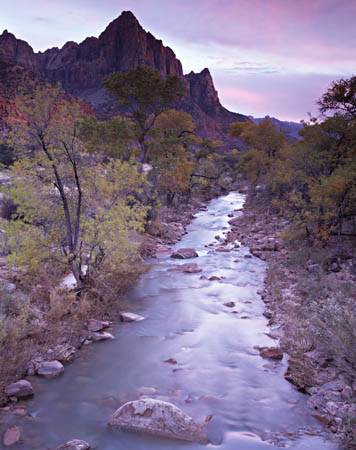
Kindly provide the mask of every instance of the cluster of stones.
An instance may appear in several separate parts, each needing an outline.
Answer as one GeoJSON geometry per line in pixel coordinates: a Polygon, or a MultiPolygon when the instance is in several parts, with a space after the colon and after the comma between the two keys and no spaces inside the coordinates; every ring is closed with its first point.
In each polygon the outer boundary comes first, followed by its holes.
{"type": "MultiPolygon", "coordinates": [[[[280,276],[281,298],[276,300],[271,288],[276,287],[266,284],[264,289],[257,292],[261,297],[266,306],[264,316],[268,318],[270,327],[269,336],[279,341],[283,351],[289,353],[288,368],[285,374],[285,378],[296,386],[300,391],[309,394],[308,403],[312,409],[312,416],[342,438],[345,423],[356,415],[356,407],[354,400],[356,393],[356,382],[343,374],[328,361],[328,356],[316,350],[307,352],[298,350],[295,343],[288,342],[285,337],[284,327],[285,317],[299,306],[297,298],[292,294],[298,279],[298,275],[293,268],[287,267],[285,263],[289,257],[280,232],[288,228],[288,220],[272,215],[264,216],[252,206],[245,204],[244,209],[244,214],[229,221],[232,228],[230,236],[236,237],[241,243],[249,248],[251,254],[244,257],[255,256],[268,263],[272,261],[278,264],[280,276]]],[[[339,279],[351,280],[356,281],[356,263],[352,264],[352,260],[348,254],[344,254],[339,257],[328,258],[321,264],[305,264],[305,274],[311,277],[316,277],[323,273],[327,275],[332,274],[339,279]]],[[[255,348],[260,352],[260,356],[275,359],[283,358],[283,353],[279,347],[266,349],[255,348]]]]}

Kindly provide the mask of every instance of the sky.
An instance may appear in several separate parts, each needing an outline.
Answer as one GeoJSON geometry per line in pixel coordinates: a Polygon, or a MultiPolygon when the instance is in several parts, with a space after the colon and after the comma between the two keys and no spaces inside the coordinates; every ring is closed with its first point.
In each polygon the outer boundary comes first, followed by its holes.
{"type": "Polygon", "coordinates": [[[5,28],[19,38],[25,40],[37,51],[56,46],[61,47],[68,41],[82,42],[87,36],[97,36],[124,10],[132,11],[144,29],[163,41],[164,45],[171,47],[183,65],[184,73],[197,72],[209,67],[222,104],[232,111],[257,117],[268,115],[284,120],[300,121],[308,118],[308,114],[317,115],[316,101],[333,81],[356,74],[356,0],[14,0],[10,1],[0,0],[0,34],[5,28]]]}

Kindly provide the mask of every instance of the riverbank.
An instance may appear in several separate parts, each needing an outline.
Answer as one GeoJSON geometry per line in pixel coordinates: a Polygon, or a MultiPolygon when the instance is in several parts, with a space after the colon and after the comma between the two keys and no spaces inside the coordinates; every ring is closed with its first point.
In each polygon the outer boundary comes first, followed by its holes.
{"type": "Polygon", "coordinates": [[[268,318],[271,329],[270,336],[278,341],[281,348],[289,357],[285,378],[292,383],[301,391],[309,394],[308,402],[315,418],[328,428],[333,436],[342,442],[345,448],[354,449],[356,444],[355,420],[356,406],[355,356],[354,352],[356,341],[356,314],[354,303],[356,296],[356,275],[353,260],[356,244],[353,238],[344,239],[341,250],[336,242],[330,242],[327,248],[310,248],[306,242],[286,242],[282,237],[284,232],[288,227],[288,221],[281,217],[271,213],[261,195],[250,194],[243,208],[244,214],[240,217],[231,220],[232,234],[256,256],[267,262],[267,270],[264,289],[259,292],[266,306],[264,314],[268,318]]]}
{"type": "MultiPolygon", "coordinates": [[[[219,444],[222,450],[232,450],[237,448],[270,449],[272,444],[293,448],[335,449],[330,443],[323,443],[320,427],[307,411],[306,397],[295,389],[283,378],[286,367],[286,358],[273,360],[260,357],[260,349],[274,346],[273,340],[266,335],[267,319],[263,317],[264,305],[256,291],[262,288],[266,265],[237,242],[226,243],[233,237],[228,222],[241,214],[244,197],[236,192],[210,201],[207,211],[199,212],[180,242],[172,248],[175,253],[182,247],[195,249],[198,256],[194,258],[200,273],[187,273],[176,268],[186,266],[185,262],[163,255],[149,262],[150,268],[121,300],[121,308],[146,318],[136,323],[112,325],[112,333],[117,337],[100,346],[86,345],[75,362],[67,365],[62,375],[50,381],[35,377],[29,377],[35,392],[33,398],[12,407],[12,422],[6,427],[19,426],[23,439],[35,448],[56,448],[62,442],[75,437],[89,442],[92,447],[111,450],[120,446],[126,450],[137,449],[154,450],[170,448],[178,450],[181,446],[177,441],[168,442],[139,433],[108,433],[107,422],[116,409],[128,401],[145,398],[169,402],[181,409],[199,423],[209,420],[208,436],[210,441],[219,444]]],[[[198,450],[201,446],[197,444],[189,447],[198,450]]]]}
{"type": "MultiPolygon", "coordinates": [[[[102,291],[90,290],[79,297],[77,292],[53,287],[54,280],[39,275],[35,280],[19,270],[11,268],[6,264],[6,257],[0,257],[0,281],[2,286],[0,308],[0,352],[1,356],[0,375],[0,406],[16,410],[16,396],[6,395],[6,386],[36,372],[36,367],[46,362],[57,361],[62,365],[71,361],[75,358],[82,347],[101,340],[113,338],[110,327],[111,322],[119,320],[120,298],[137,280],[140,275],[146,270],[140,262],[128,273],[120,275],[113,284],[108,283],[102,287],[102,291]]],[[[200,200],[192,198],[189,203],[174,209],[165,209],[157,221],[152,223],[142,237],[141,250],[142,259],[156,257],[169,253],[170,247],[179,241],[186,232],[187,225],[192,221],[195,213],[206,208],[200,200]]]]}

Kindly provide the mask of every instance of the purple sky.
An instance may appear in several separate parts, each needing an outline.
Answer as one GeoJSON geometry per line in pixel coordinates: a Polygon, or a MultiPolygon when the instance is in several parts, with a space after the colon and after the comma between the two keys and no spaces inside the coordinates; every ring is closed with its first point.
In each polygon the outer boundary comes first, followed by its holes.
{"type": "Polygon", "coordinates": [[[184,72],[199,71],[206,67],[210,69],[222,104],[231,110],[260,117],[267,114],[286,120],[299,120],[307,118],[307,112],[316,113],[315,102],[333,80],[343,77],[348,77],[356,73],[356,0],[59,0],[13,0],[0,4],[0,34],[4,28],[30,43],[36,52],[54,46],[61,47],[68,40],[80,42],[88,36],[98,36],[108,24],[124,10],[131,10],[144,28],[173,49],[183,65],[184,72]]]}

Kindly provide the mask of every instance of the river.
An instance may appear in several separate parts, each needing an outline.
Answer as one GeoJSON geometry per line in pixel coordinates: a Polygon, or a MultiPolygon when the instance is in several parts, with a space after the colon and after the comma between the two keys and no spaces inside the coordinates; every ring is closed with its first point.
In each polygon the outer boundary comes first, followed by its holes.
{"type": "Polygon", "coordinates": [[[228,213],[241,214],[244,196],[236,192],[209,202],[207,211],[199,212],[188,228],[188,232],[174,248],[194,247],[200,256],[194,260],[202,269],[202,273],[188,274],[168,270],[172,265],[188,262],[164,257],[148,261],[152,266],[123,300],[122,308],[146,317],[142,322],[117,324],[112,327],[116,340],[87,345],[74,362],[66,366],[64,374],[53,380],[33,380],[36,394],[28,403],[28,409],[34,420],[25,435],[31,435],[27,448],[54,447],[71,439],[84,439],[96,448],[106,450],[202,449],[200,445],[177,442],[129,432],[112,432],[107,427],[108,418],[123,402],[137,398],[141,394],[174,403],[198,421],[203,422],[207,415],[213,415],[207,430],[212,443],[207,447],[225,450],[260,450],[277,448],[273,443],[296,450],[327,450],[336,449],[333,443],[322,440],[320,425],[311,416],[306,404],[307,396],[297,391],[283,376],[287,366],[286,358],[281,362],[262,359],[254,346],[275,346],[277,342],[268,337],[267,319],[263,315],[264,305],[257,291],[263,287],[266,263],[254,257],[244,258],[250,252],[245,247],[235,248],[230,253],[221,253],[206,245],[217,241],[214,237],[228,231],[228,213]],[[212,281],[206,279],[213,275],[224,278],[212,281]],[[164,362],[169,359],[176,359],[177,365],[164,362]],[[224,306],[225,302],[235,302],[235,307],[224,306]]]}

